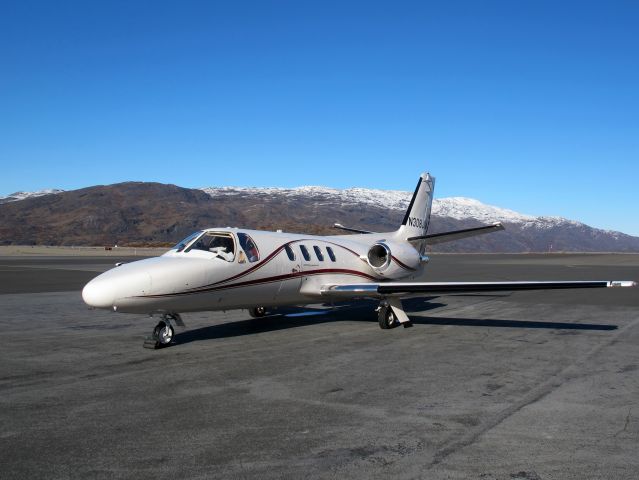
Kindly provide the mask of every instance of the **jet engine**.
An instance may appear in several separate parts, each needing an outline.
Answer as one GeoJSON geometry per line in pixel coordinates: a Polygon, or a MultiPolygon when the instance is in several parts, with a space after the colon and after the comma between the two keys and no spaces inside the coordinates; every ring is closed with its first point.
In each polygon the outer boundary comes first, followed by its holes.
{"type": "Polygon", "coordinates": [[[380,241],[371,246],[367,252],[366,259],[370,267],[379,275],[388,278],[398,278],[405,277],[417,271],[420,267],[422,262],[422,258],[417,250],[413,248],[410,244],[403,244],[384,241],[380,241]]]}

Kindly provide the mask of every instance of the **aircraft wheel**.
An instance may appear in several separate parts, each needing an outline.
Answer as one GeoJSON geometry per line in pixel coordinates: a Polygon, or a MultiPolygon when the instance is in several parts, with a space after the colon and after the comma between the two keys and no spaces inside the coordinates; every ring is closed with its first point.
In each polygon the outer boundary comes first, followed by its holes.
{"type": "Polygon", "coordinates": [[[383,306],[379,309],[378,316],[378,321],[381,329],[388,329],[396,327],[398,322],[396,317],[391,307],[387,306],[383,306]]]}
{"type": "Polygon", "coordinates": [[[266,315],[266,311],[265,307],[260,306],[249,309],[249,314],[254,318],[258,318],[263,317],[266,315]]]}
{"type": "Polygon", "coordinates": [[[174,337],[174,330],[172,326],[163,321],[160,321],[155,328],[153,334],[154,337],[160,346],[165,346],[169,345],[172,341],[174,337]]]}

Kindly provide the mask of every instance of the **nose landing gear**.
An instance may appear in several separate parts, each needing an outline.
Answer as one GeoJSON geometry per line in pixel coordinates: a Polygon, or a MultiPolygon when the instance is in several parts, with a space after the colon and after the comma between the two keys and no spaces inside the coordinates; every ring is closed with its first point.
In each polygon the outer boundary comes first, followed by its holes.
{"type": "Polygon", "coordinates": [[[146,338],[144,344],[144,348],[155,349],[163,348],[169,346],[174,339],[175,331],[172,322],[177,325],[184,326],[184,324],[179,314],[163,314],[162,318],[154,328],[152,335],[146,338]]]}
{"type": "Polygon", "coordinates": [[[158,343],[163,346],[165,346],[171,343],[173,339],[174,335],[174,330],[172,326],[161,320],[154,329],[153,333],[153,337],[157,339],[158,343]]]}

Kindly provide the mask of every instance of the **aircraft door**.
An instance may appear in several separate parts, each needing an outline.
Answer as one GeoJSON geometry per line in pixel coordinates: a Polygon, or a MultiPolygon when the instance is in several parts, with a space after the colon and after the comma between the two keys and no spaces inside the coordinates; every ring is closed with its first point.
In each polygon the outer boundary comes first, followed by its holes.
{"type": "Polygon", "coordinates": [[[285,300],[296,297],[299,293],[302,281],[302,262],[299,254],[297,254],[290,245],[286,245],[284,249],[283,255],[279,256],[280,272],[282,279],[276,296],[277,300],[285,300]]]}

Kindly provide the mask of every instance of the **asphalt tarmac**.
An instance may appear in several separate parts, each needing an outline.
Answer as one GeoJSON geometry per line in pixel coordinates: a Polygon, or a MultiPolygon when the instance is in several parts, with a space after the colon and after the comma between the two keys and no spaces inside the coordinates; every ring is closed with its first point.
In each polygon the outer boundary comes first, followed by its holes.
{"type": "MultiPolygon", "coordinates": [[[[79,294],[84,283],[113,264],[113,257],[11,257],[0,257],[0,333],[0,478],[311,478],[544,479],[639,479],[639,288],[433,296],[405,302],[415,328],[379,329],[371,302],[315,306],[251,320],[246,311],[184,314],[187,329],[176,336],[176,346],[156,351],[141,348],[156,321],[147,317],[86,309],[79,294]]],[[[434,255],[424,280],[542,280],[565,279],[639,280],[639,255],[434,255]]]]}

